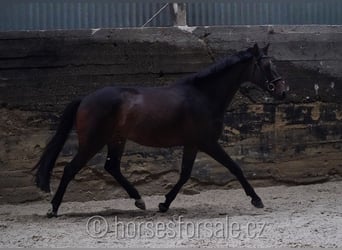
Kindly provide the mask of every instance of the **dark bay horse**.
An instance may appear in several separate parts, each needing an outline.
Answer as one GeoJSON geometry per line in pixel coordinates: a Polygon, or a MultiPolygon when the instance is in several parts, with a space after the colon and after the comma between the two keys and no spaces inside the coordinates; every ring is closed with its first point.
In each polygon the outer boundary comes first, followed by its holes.
{"type": "Polygon", "coordinates": [[[120,163],[126,140],[130,140],[146,146],[161,147],[183,146],[183,153],[181,171],[179,180],[166,196],[165,202],[158,205],[161,212],[166,212],[179,191],[190,177],[195,158],[198,151],[204,152],[226,167],[238,179],[247,195],[251,197],[251,203],[258,208],[264,207],[262,201],[247,180],[239,166],[231,159],[218,143],[222,131],[225,111],[241,84],[248,81],[256,84],[276,97],[283,98],[286,94],[287,86],[275,69],[270,57],[267,56],[268,45],[261,50],[256,43],[254,46],[228,57],[204,70],[183,79],[169,86],[150,88],[139,87],[135,88],[105,87],[81,99],[74,100],[67,106],[62,115],[56,133],[46,147],[39,161],[34,168],[36,172],[36,185],[44,191],[49,192],[51,173],[57,158],[74,124],[78,135],[79,145],[78,151],[70,163],[66,165],[58,188],[52,200],[52,209],[47,213],[48,217],[56,216],[64,194],[69,183],[85,164],[99,151],[107,144],[108,154],[107,159],[104,167],[128,193],[131,198],[135,199],[135,205],[141,209],[145,209],[145,204],[137,190],[122,174],[120,168],[120,163]]]}

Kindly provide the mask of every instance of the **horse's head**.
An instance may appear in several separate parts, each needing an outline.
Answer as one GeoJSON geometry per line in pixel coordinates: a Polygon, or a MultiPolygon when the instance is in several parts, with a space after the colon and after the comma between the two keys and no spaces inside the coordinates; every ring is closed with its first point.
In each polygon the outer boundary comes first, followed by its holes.
{"type": "Polygon", "coordinates": [[[251,81],[256,84],[263,89],[267,91],[272,95],[278,99],[285,99],[286,95],[289,90],[289,87],[276,70],[276,68],[272,61],[272,58],[268,56],[268,52],[269,44],[264,47],[260,49],[256,43],[253,47],[248,50],[253,54],[254,58],[254,63],[251,77],[251,81]]]}

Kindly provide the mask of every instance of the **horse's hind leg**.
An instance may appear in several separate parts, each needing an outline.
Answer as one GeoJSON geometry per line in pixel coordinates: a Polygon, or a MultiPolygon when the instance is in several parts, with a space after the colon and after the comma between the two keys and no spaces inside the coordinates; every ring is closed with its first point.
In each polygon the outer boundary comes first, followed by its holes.
{"type": "Polygon", "coordinates": [[[203,150],[206,153],[212,157],[228,169],[229,169],[232,174],[234,174],[244,189],[247,195],[251,197],[252,198],[251,202],[255,207],[259,208],[263,208],[264,206],[260,197],[258,196],[253,188],[247,180],[244,175],[241,169],[230,157],[222,148],[217,142],[206,146],[203,150]]]}
{"type": "Polygon", "coordinates": [[[109,172],[116,180],[126,191],[131,198],[135,199],[135,205],[139,208],[143,210],[147,209],[146,208],[145,204],[136,188],[122,175],[120,167],[121,158],[124,150],[125,142],[121,141],[117,143],[108,144],[108,153],[107,158],[104,169],[109,172]]]}
{"type": "Polygon", "coordinates": [[[75,176],[82,168],[87,162],[90,159],[96,154],[97,150],[90,150],[92,151],[86,150],[79,150],[75,157],[72,160],[72,161],[65,166],[63,174],[60,183],[56,192],[51,202],[52,206],[52,209],[47,213],[47,217],[51,218],[52,217],[57,217],[57,213],[68,185],[70,182],[75,176]]]}
{"type": "Polygon", "coordinates": [[[181,171],[179,180],[169,193],[165,195],[166,199],[164,203],[160,203],[159,206],[159,211],[162,212],[166,212],[172,202],[176,197],[178,193],[184,184],[188,181],[191,176],[191,174],[194,162],[195,159],[198,151],[196,148],[188,147],[185,146],[183,150],[183,154],[181,171]]]}

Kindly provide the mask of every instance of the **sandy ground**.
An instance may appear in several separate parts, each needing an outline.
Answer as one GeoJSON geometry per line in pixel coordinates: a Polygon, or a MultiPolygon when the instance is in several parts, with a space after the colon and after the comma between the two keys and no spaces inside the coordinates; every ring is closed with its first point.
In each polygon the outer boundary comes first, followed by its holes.
{"type": "Polygon", "coordinates": [[[156,247],[332,247],[342,247],[342,201],[341,197],[342,181],[336,181],[320,184],[288,187],[284,186],[265,187],[255,189],[263,199],[265,204],[265,209],[256,209],[251,205],[241,189],[231,190],[212,190],[193,195],[179,195],[168,212],[164,214],[157,212],[158,203],[163,200],[163,196],[156,196],[144,197],[147,207],[146,212],[136,209],[132,200],[126,199],[118,199],[80,203],[76,202],[62,203],[59,218],[47,219],[45,214],[49,207],[49,203],[31,203],[16,205],[0,205],[0,247],[156,247]]]}

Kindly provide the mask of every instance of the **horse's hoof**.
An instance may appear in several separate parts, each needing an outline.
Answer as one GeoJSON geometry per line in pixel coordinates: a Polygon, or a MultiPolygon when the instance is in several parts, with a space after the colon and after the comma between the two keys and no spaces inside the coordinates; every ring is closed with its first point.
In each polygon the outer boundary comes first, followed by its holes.
{"type": "Polygon", "coordinates": [[[167,212],[169,207],[165,205],[167,204],[163,203],[159,203],[159,211],[163,213],[167,212]]]}
{"type": "Polygon", "coordinates": [[[259,198],[257,199],[252,199],[251,203],[257,208],[264,208],[264,205],[261,199],[259,198]]]}
{"type": "Polygon", "coordinates": [[[142,210],[146,210],[146,206],[144,200],[143,199],[139,199],[135,201],[135,206],[138,208],[142,210]]]}
{"type": "Polygon", "coordinates": [[[52,210],[49,210],[46,215],[48,219],[49,218],[57,217],[57,212],[53,212],[52,210]]]}

